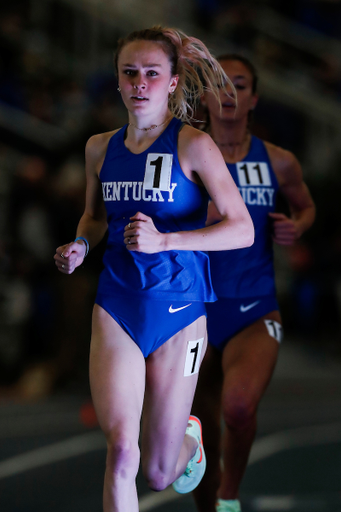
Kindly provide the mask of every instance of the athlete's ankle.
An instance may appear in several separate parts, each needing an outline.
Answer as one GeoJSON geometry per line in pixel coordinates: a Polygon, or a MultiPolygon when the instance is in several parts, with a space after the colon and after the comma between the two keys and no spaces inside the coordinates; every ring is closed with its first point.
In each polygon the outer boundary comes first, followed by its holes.
{"type": "Polygon", "coordinates": [[[236,499],[229,499],[227,500],[218,498],[216,502],[216,512],[241,512],[240,500],[236,499]]]}

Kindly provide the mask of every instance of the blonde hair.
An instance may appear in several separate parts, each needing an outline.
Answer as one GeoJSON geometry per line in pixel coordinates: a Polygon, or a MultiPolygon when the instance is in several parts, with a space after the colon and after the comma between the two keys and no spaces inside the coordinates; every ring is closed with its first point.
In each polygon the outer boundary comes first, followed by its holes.
{"type": "Polygon", "coordinates": [[[171,76],[179,75],[179,79],[177,87],[173,93],[169,95],[168,107],[175,117],[187,122],[192,120],[195,105],[206,90],[211,91],[220,104],[219,89],[224,88],[228,82],[232,90],[236,102],[236,94],[234,86],[223,70],[221,66],[201,40],[188,36],[183,32],[177,29],[155,26],[151,28],[133,32],[124,38],[119,39],[114,61],[117,74],[118,74],[118,58],[123,47],[131,42],[140,40],[153,41],[160,43],[169,59],[171,66],[171,76]]]}

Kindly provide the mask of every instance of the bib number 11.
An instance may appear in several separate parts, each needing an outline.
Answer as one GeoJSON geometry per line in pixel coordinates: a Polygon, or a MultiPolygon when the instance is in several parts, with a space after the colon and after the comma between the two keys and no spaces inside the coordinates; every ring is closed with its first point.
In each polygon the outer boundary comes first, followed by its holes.
{"type": "Polygon", "coordinates": [[[236,164],[238,177],[239,185],[244,187],[251,186],[271,186],[271,181],[270,174],[268,165],[264,162],[239,162],[236,164]]]}

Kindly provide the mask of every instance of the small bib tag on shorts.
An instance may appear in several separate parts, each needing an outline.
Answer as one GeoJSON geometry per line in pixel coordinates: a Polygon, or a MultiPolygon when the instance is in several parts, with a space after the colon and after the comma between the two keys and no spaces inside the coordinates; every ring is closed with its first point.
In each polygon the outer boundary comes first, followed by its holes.
{"type": "Polygon", "coordinates": [[[186,358],[184,372],[184,376],[190,376],[195,374],[199,372],[201,354],[204,338],[193,341],[188,341],[186,358]]]}
{"type": "Polygon", "coordinates": [[[264,321],[268,331],[269,335],[276,339],[279,343],[281,343],[283,335],[283,329],[281,324],[273,320],[266,319],[264,321]]]}

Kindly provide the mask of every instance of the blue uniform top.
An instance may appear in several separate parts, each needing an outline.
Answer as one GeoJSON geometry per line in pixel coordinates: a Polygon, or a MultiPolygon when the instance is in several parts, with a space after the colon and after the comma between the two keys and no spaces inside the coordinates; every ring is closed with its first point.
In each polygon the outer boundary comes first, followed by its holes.
{"type": "Polygon", "coordinates": [[[100,176],[107,215],[109,236],[103,260],[105,267],[100,276],[98,291],[105,294],[130,297],[134,295],[158,300],[201,301],[210,302],[216,300],[211,281],[208,255],[200,251],[188,251],[174,250],[151,254],[129,251],[124,244],[124,228],[129,222],[130,217],[139,211],[152,218],[157,230],[164,233],[198,229],[204,227],[207,215],[208,195],[204,187],[200,187],[185,176],[179,164],[177,150],[178,134],[183,123],[174,117],[165,130],[148,149],[138,155],[129,151],[124,143],[127,125],[114,134],[110,139],[100,176]]]}
{"type": "Polygon", "coordinates": [[[237,185],[251,215],[255,229],[255,241],[251,247],[227,251],[209,252],[214,289],[218,297],[236,298],[271,295],[275,295],[275,287],[273,261],[273,252],[271,232],[271,219],[267,213],[275,211],[275,204],[278,187],[278,181],[272,168],[264,142],[252,135],[250,151],[244,160],[235,164],[227,164],[230,172],[237,185]]]}

